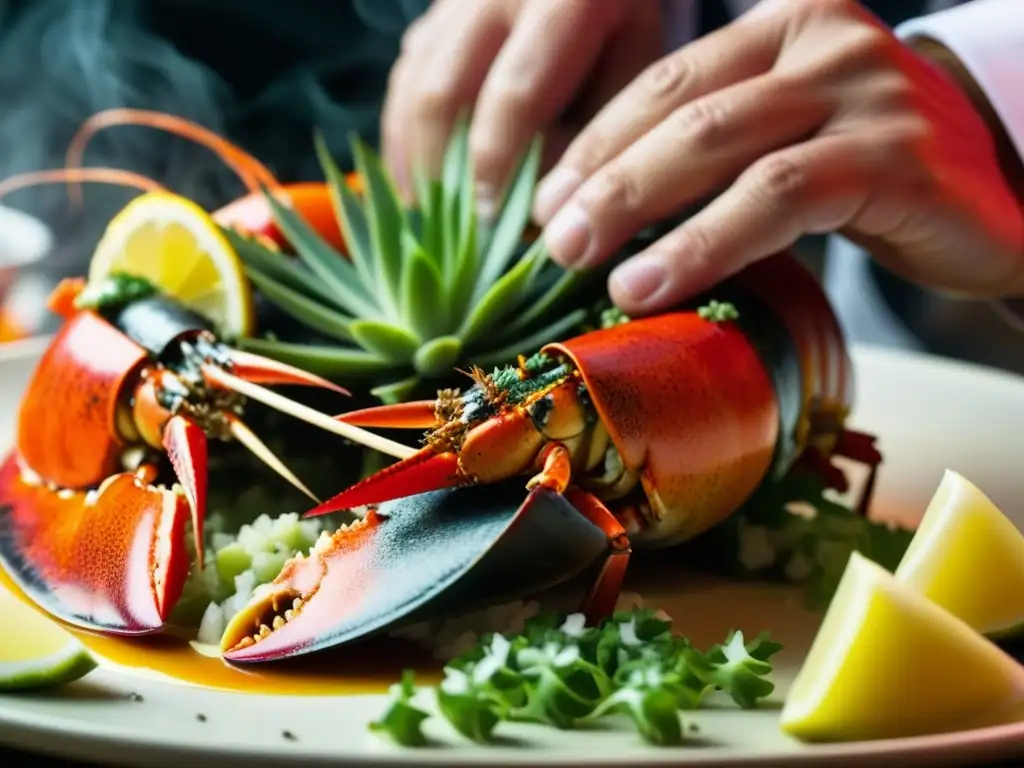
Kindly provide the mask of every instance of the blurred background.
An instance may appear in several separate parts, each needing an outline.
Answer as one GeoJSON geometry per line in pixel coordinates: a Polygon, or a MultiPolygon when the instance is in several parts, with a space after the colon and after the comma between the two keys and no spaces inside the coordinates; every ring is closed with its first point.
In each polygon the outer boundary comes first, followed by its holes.
{"type": "MultiPolygon", "coordinates": [[[[333,2],[290,0],[289,14],[280,14],[272,37],[264,31],[272,3],[261,0],[220,1],[215,12],[201,0],[0,0],[0,180],[24,172],[63,167],[71,138],[89,116],[106,108],[135,107],[174,113],[227,136],[264,161],[282,180],[322,179],[312,152],[288,151],[309,146],[315,126],[323,130],[339,163],[348,161],[347,135],[353,131],[375,143],[381,96],[405,26],[429,4],[429,0],[353,0],[333,2]]],[[[44,301],[52,286],[63,277],[82,273],[107,221],[137,192],[105,185],[87,185],[82,207],[72,205],[66,186],[56,184],[19,190],[0,199],[0,342],[53,331],[56,319],[45,310],[44,301]]],[[[84,164],[135,170],[213,210],[245,192],[231,172],[207,150],[145,127],[115,127],[101,133],[90,142],[84,164]]],[[[802,247],[810,264],[820,265],[821,238],[802,247]]]]}
{"type": "MultiPolygon", "coordinates": [[[[176,114],[224,135],[260,159],[283,181],[321,180],[311,141],[314,130],[321,129],[340,165],[350,167],[348,137],[353,132],[376,144],[381,101],[404,28],[429,5],[429,0],[288,0],[287,13],[273,0],[0,0],[0,181],[20,173],[63,167],[71,138],[90,116],[107,108],[134,107],[176,114]]],[[[824,260],[825,237],[802,239],[797,249],[803,259],[827,282],[830,291],[853,285],[837,309],[852,341],[915,349],[1024,373],[1024,300],[996,304],[943,297],[908,284],[874,264],[846,269],[858,256],[841,248],[824,260]]],[[[106,185],[87,185],[83,205],[72,205],[66,185],[24,188],[0,198],[0,343],[53,331],[56,320],[44,307],[46,295],[61,277],[83,273],[106,223],[137,191],[106,185]]],[[[229,169],[210,152],[191,143],[145,127],[116,127],[101,132],[90,142],[84,164],[130,170],[148,177],[214,211],[245,191],[229,169]]],[[[893,18],[905,18],[922,5],[901,0],[873,0],[864,4],[877,11],[884,6],[893,18]]]]}

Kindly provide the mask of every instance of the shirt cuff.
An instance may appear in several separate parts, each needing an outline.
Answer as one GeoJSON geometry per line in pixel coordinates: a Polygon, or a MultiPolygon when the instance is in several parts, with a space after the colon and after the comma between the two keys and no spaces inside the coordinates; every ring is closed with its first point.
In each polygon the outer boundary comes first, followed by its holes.
{"type": "Polygon", "coordinates": [[[1024,160],[1024,14],[1021,0],[974,0],[947,10],[909,20],[895,28],[896,34],[904,40],[920,37],[928,37],[943,45],[959,59],[983,92],[1003,125],[1019,156],[1024,160]]]}

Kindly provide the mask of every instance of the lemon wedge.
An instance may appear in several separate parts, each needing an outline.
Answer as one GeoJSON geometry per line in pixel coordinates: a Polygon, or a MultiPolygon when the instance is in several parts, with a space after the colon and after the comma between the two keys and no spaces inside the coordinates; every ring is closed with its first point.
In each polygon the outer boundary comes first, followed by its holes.
{"type": "Polygon", "coordinates": [[[252,334],[254,323],[252,292],[238,256],[208,213],[189,199],[165,192],[152,192],[135,198],[111,220],[92,258],[88,278],[89,284],[95,284],[114,273],[123,273],[146,279],[164,292],[210,320],[219,333],[229,338],[252,334]]]}
{"type": "Polygon", "coordinates": [[[22,602],[0,585],[0,614],[4,620],[4,630],[0,635],[0,691],[4,692],[28,690],[59,686],[81,678],[96,668],[97,663],[81,643],[56,623],[22,602]]]}
{"type": "Polygon", "coordinates": [[[984,493],[959,473],[947,470],[930,502],[914,537],[895,573],[897,580],[954,614],[978,631],[991,636],[1005,636],[1024,628],[1024,536],[984,493]]]}
{"type": "Polygon", "coordinates": [[[1019,717],[1024,700],[1024,667],[962,621],[902,583],[882,567],[854,551],[849,560],[839,586],[808,655],[788,695],[780,719],[784,732],[805,741],[845,741],[916,736],[1003,723],[1019,717]]]}

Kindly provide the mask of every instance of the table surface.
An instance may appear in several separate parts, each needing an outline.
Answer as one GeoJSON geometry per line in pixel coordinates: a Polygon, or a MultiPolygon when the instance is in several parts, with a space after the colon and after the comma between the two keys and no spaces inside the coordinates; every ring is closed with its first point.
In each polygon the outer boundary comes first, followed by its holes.
{"type": "MultiPolygon", "coordinates": [[[[99,768],[95,764],[78,762],[68,760],[49,758],[41,758],[35,755],[16,750],[11,750],[0,747],[0,766],[12,766],[24,760],[32,760],[32,764],[38,768],[86,768],[99,768]]],[[[1005,762],[991,763],[982,765],[974,764],[978,768],[1019,768],[1021,764],[1019,760],[1013,760],[1005,762]]]]}

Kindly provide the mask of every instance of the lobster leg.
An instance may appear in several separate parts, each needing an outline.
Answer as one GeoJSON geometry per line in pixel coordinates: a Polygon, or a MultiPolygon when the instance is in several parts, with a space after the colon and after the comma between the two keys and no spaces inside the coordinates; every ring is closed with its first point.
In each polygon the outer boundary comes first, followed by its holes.
{"type": "Polygon", "coordinates": [[[451,452],[438,453],[430,448],[425,448],[413,455],[376,473],[329,499],[306,513],[304,517],[313,517],[340,510],[380,503],[399,497],[411,496],[430,491],[454,487],[464,484],[468,481],[460,472],[458,456],[451,452]]]}
{"type": "Polygon", "coordinates": [[[585,518],[603,531],[608,537],[611,551],[605,560],[594,584],[585,599],[581,608],[589,624],[595,624],[613,613],[622,587],[631,553],[631,545],[625,529],[615,515],[594,495],[579,489],[571,489],[565,495],[567,500],[585,518]]]}
{"type": "Polygon", "coordinates": [[[270,385],[286,385],[309,386],[326,388],[345,395],[350,395],[349,391],[342,387],[321,377],[281,362],[240,350],[231,349],[228,353],[233,373],[240,378],[259,384],[270,385]]]}
{"type": "Polygon", "coordinates": [[[436,414],[437,404],[435,400],[424,400],[373,407],[340,414],[334,417],[337,420],[354,426],[365,427],[410,429],[429,429],[442,425],[436,414]]]}
{"type": "Polygon", "coordinates": [[[539,485],[546,487],[558,493],[564,493],[571,480],[572,474],[572,458],[567,448],[561,443],[553,442],[545,445],[538,457],[538,461],[542,467],[541,471],[527,482],[527,490],[539,485]]]}
{"type": "Polygon", "coordinates": [[[179,414],[174,416],[168,421],[163,434],[163,444],[176,476],[183,488],[190,507],[195,547],[197,568],[203,570],[203,537],[208,481],[208,453],[206,436],[201,427],[179,414]]]}

